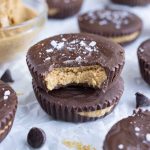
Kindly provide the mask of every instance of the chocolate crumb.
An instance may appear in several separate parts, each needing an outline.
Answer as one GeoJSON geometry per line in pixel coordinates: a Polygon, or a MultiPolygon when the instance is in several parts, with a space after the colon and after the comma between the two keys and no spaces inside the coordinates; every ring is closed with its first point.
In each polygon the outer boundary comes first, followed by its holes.
{"type": "Polygon", "coordinates": [[[46,135],[44,131],[42,129],[38,128],[32,128],[29,132],[27,136],[27,141],[29,145],[33,148],[38,148],[42,147],[46,140],[46,135]]]}
{"type": "Polygon", "coordinates": [[[136,94],[136,108],[147,106],[150,106],[150,98],[149,98],[142,94],[138,92],[136,94]]]}
{"type": "Polygon", "coordinates": [[[9,69],[7,69],[1,77],[1,80],[6,83],[13,83],[14,81],[11,75],[11,73],[9,69]]]}

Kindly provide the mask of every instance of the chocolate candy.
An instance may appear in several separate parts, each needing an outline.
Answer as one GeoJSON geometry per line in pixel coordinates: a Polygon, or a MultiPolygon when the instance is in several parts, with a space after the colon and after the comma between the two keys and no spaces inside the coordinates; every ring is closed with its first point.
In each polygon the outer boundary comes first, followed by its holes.
{"type": "Polygon", "coordinates": [[[123,81],[119,76],[119,79],[115,82],[109,88],[106,92],[106,93],[102,92],[100,89],[96,89],[88,87],[78,86],[69,86],[53,90],[54,91],[45,92],[43,89],[39,88],[37,84],[33,81],[33,86],[35,94],[39,103],[45,112],[50,115],[54,118],[58,120],[61,120],[71,122],[85,122],[95,120],[99,118],[101,118],[107,115],[112,112],[115,107],[118,103],[123,93],[124,87],[123,81]]]}
{"type": "Polygon", "coordinates": [[[139,46],[137,53],[139,62],[140,71],[142,76],[146,83],[147,82],[150,86],[150,39],[145,41],[139,46]]]}
{"type": "Polygon", "coordinates": [[[27,141],[29,145],[33,148],[40,148],[40,147],[44,145],[42,144],[44,144],[46,139],[46,135],[44,131],[42,129],[38,128],[32,128],[29,132],[27,136],[27,141]]]}
{"type": "Polygon", "coordinates": [[[110,84],[117,80],[121,72],[124,65],[124,52],[123,48],[119,45],[102,37],[90,34],[67,34],[63,35],[60,35],[49,38],[42,41],[38,43],[30,48],[27,54],[27,63],[32,76],[34,79],[37,85],[46,91],[51,91],[58,88],[63,87],[74,84],[77,85],[88,85],[86,86],[102,89],[104,92],[110,84]]]}
{"type": "Polygon", "coordinates": [[[7,69],[4,73],[1,78],[2,81],[6,83],[13,83],[14,81],[11,75],[11,73],[9,69],[7,69]]]}
{"type": "Polygon", "coordinates": [[[91,33],[107,37],[118,43],[123,44],[127,44],[135,40],[140,35],[142,28],[142,21],[139,17],[134,14],[124,10],[107,9],[103,9],[101,10],[91,11],[79,16],[78,21],[81,32],[84,32],[91,33]]]}
{"type": "Polygon", "coordinates": [[[78,12],[79,12],[80,9],[82,5],[83,1],[84,0],[46,0],[46,1],[48,5],[48,14],[49,18],[54,18],[63,19],[74,15],[78,12]]]}
{"type": "Polygon", "coordinates": [[[150,148],[150,111],[146,111],[138,110],[140,111],[136,112],[131,116],[120,121],[113,126],[108,133],[104,142],[104,150],[149,150],[150,148]]]}
{"type": "Polygon", "coordinates": [[[147,106],[150,106],[150,98],[149,98],[142,94],[138,92],[137,94],[136,92],[136,108],[147,106]]]}
{"type": "Polygon", "coordinates": [[[12,127],[15,115],[18,101],[17,102],[17,97],[15,92],[9,85],[5,83],[0,80],[0,142],[5,138],[11,129],[11,127],[12,127]]]}

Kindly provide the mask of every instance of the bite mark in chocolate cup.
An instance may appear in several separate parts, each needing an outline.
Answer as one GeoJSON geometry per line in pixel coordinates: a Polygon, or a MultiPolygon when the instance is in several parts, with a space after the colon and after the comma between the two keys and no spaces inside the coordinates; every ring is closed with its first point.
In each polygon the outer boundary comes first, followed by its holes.
{"type": "Polygon", "coordinates": [[[35,81],[38,85],[40,87],[47,91],[50,91],[58,88],[67,86],[71,84],[86,84],[91,87],[102,89],[105,91],[109,85],[115,81],[119,77],[121,72],[124,65],[124,52],[123,48],[119,45],[102,37],[90,34],[86,34],[82,33],[83,34],[68,34],[55,36],[44,40],[38,43],[29,49],[27,56],[27,63],[32,76],[35,81]]]}

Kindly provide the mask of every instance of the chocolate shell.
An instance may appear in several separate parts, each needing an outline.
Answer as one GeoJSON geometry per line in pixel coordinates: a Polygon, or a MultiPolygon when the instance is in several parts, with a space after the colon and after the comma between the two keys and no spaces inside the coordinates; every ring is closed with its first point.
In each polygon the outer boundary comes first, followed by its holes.
{"type": "Polygon", "coordinates": [[[52,69],[59,68],[72,67],[91,66],[98,65],[104,68],[107,75],[107,79],[104,82],[100,88],[104,91],[106,90],[108,86],[116,80],[117,80],[120,75],[121,72],[124,65],[125,58],[124,57],[124,52],[123,48],[119,45],[105,38],[98,36],[90,34],[66,34],[64,35],[60,35],[49,38],[42,41],[38,43],[30,48],[27,54],[27,63],[32,76],[37,85],[47,91],[46,83],[44,80],[47,74],[54,70],[52,69]],[[90,46],[92,42],[92,45],[94,42],[94,46],[90,46]]]}
{"type": "Polygon", "coordinates": [[[83,87],[75,86],[67,87],[54,90],[47,93],[37,86],[37,85],[33,80],[33,88],[37,99],[40,105],[44,111],[55,119],[57,120],[61,120],[69,122],[83,122],[92,121],[105,116],[112,112],[115,107],[118,103],[123,93],[124,87],[123,81],[119,76],[119,79],[108,89],[106,93],[104,93],[100,90],[87,87],[83,87]]]}
{"type": "Polygon", "coordinates": [[[5,138],[11,129],[11,127],[12,127],[15,115],[18,101],[17,102],[17,97],[15,92],[14,91],[9,85],[5,83],[0,80],[0,142],[5,138]]]}
{"type": "Polygon", "coordinates": [[[131,116],[120,121],[113,126],[108,133],[104,142],[104,150],[122,150],[120,149],[127,150],[149,150],[150,148],[150,111],[146,111],[138,110],[140,111],[136,112],[131,116]]]}

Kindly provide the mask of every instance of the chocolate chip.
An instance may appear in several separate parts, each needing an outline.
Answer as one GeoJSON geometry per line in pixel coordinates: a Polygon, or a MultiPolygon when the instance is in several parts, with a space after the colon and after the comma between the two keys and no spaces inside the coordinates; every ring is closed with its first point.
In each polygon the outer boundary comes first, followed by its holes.
{"type": "Polygon", "coordinates": [[[44,145],[42,144],[44,144],[46,139],[46,135],[44,131],[42,129],[38,128],[32,128],[29,132],[27,136],[27,141],[29,145],[33,148],[40,148],[40,147],[44,145]]]}
{"type": "Polygon", "coordinates": [[[147,106],[150,106],[150,98],[149,98],[142,94],[138,92],[136,94],[136,108],[147,106]]]}
{"type": "Polygon", "coordinates": [[[12,78],[11,73],[9,69],[7,69],[1,77],[1,80],[6,83],[13,83],[14,81],[12,78]]]}

